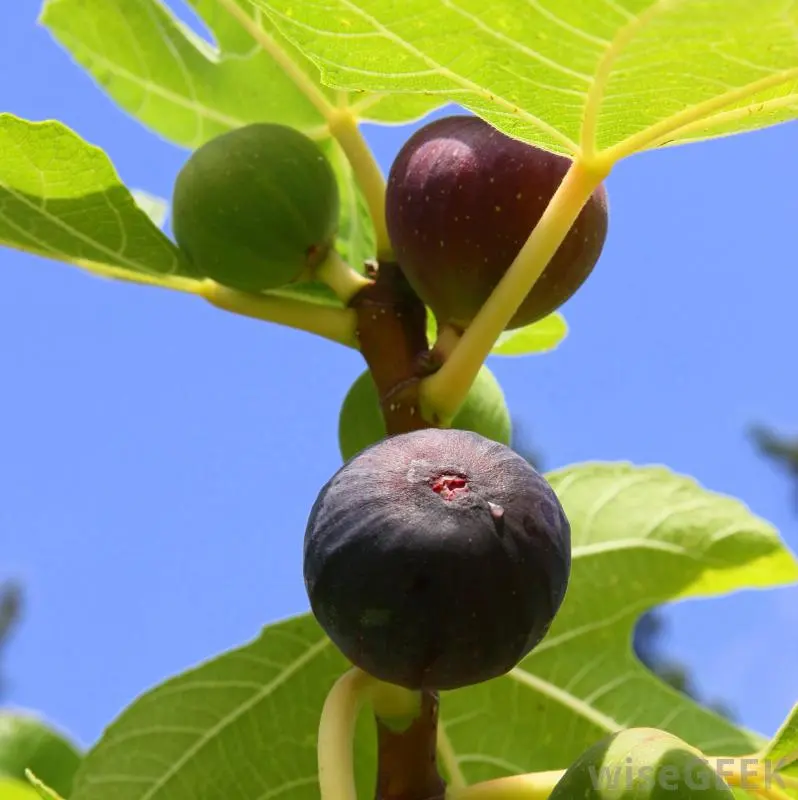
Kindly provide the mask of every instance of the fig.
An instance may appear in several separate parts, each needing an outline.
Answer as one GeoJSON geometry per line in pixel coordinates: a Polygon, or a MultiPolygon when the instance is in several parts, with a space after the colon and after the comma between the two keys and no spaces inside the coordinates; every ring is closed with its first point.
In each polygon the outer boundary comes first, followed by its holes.
{"type": "MultiPolygon", "coordinates": [[[[339,417],[339,447],[344,461],[388,435],[381,410],[378,391],[370,371],[366,370],[353,383],[344,399],[339,417]]],[[[511,440],[512,428],[511,419],[501,387],[491,371],[483,366],[477,376],[462,406],[454,418],[451,427],[475,432],[487,438],[509,445],[511,440]]]]}
{"type": "MultiPolygon", "coordinates": [[[[435,120],[415,132],[402,147],[390,169],[386,195],[386,225],[398,264],[415,292],[432,310],[440,326],[449,323],[463,330],[478,312],[517,255],[541,217],[571,164],[570,159],[509,137],[479,117],[459,115],[435,120]]],[[[507,326],[508,330],[533,323],[556,310],[580,288],[592,271],[603,249],[608,227],[607,192],[602,184],[594,191],[552,259],[507,326]]]]}
{"type": "Polygon", "coordinates": [[[69,797],[72,790],[73,778],[82,758],[73,745],[35,716],[29,713],[3,711],[0,715],[0,776],[26,781],[25,769],[29,769],[41,780],[64,797],[69,797]]]}
{"type": "Polygon", "coordinates": [[[448,690],[479,683],[507,673],[544,638],[565,596],[571,565],[570,525],[557,497],[545,478],[511,448],[467,430],[430,428],[384,438],[345,463],[322,488],[310,512],[304,539],[304,578],[312,612],[333,643],[354,664],[378,679],[411,689],[448,690]]]}
{"type": "Polygon", "coordinates": [[[173,231],[179,247],[199,275],[211,278],[228,287],[250,292],[260,292],[289,284],[322,262],[332,247],[338,229],[340,198],[335,174],[327,158],[313,141],[297,130],[279,124],[253,123],[230,131],[208,141],[193,152],[178,174],[173,193],[173,231]]]}
{"type": "Polygon", "coordinates": [[[586,750],[566,771],[550,795],[549,800],[653,800],[696,798],[703,800],[731,800],[734,796],[732,790],[708,762],[700,751],[673,734],[653,728],[640,727],[623,730],[604,738],[586,750]]]}

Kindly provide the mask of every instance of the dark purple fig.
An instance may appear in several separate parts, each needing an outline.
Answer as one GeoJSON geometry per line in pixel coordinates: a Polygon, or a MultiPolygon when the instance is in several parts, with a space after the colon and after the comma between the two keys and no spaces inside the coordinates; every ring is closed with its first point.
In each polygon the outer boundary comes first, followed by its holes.
{"type": "Polygon", "coordinates": [[[563,600],[570,572],[570,526],[558,499],[546,480],[512,449],[469,431],[431,428],[385,438],[348,461],[322,489],[309,515],[304,544],[304,578],[313,614],[333,642],[352,663],[381,680],[412,689],[451,689],[478,683],[507,673],[543,639],[563,600]]]}
{"type": "MultiPolygon", "coordinates": [[[[509,137],[475,116],[452,116],[427,124],[407,140],[391,167],[386,194],[386,223],[397,261],[414,290],[435,315],[439,325],[450,323],[465,329],[506,272],[541,217],[571,164],[569,159],[509,137]]],[[[607,195],[603,185],[596,189],[534,287],[523,301],[507,328],[518,328],[536,321],[556,310],[577,291],[591,273],[603,249],[608,227],[607,195]]]]}

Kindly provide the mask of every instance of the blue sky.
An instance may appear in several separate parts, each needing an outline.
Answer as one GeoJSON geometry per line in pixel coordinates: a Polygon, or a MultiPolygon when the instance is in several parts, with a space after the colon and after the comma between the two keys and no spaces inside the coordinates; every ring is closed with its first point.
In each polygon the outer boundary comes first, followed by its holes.
{"type": "MultiPolygon", "coordinates": [[[[40,709],[86,744],[140,691],[212,655],[251,639],[262,624],[308,608],[301,580],[301,544],[307,513],[320,487],[340,464],[335,428],[341,399],[363,366],[358,354],[311,336],[225,314],[179,294],[98,280],[62,264],[1,249],[0,348],[2,443],[0,450],[0,575],[22,577],[28,593],[27,615],[4,660],[10,703],[40,709]]],[[[564,310],[572,333],[553,356],[490,361],[525,432],[551,468],[591,458],[663,464],[694,476],[709,488],[738,496],[775,525],[798,551],[798,524],[787,479],[755,454],[743,432],[749,422],[760,419],[789,430],[798,428],[798,387],[793,354],[798,335],[795,221],[798,216],[798,126],[791,124],[758,133],[636,157],[618,166],[607,182],[611,203],[610,233],[599,268],[564,310]]],[[[746,725],[771,734],[798,697],[798,588],[679,604],[668,611],[667,650],[691,666],[702,692],[730,703],[746,725]]],[[[35,2],[5,7],[0,36],[0,109],[31,119],[58,118],[107,151],[127,184],[166,197],[187,153],[159,139],[121,112],[35,23],[35,2]]],[[[410,128],[366,130],[385,171],[410,128]]]]}

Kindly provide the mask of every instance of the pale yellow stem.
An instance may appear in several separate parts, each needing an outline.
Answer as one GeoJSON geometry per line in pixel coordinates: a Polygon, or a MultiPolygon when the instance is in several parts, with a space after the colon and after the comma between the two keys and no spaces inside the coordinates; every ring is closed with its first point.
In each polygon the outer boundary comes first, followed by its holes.
{"type": "Polygon", "coordinates": [[[354,740],[357,720],[361,709],[367,698],[367,690],[374,680],[359,668],[352,668],[339,678],[327,696],[321,715],[318,736],[318,772],[321,800],[357,800],[354,766],[354,740]]]}
{"type": "Polygon", "coordinates": [[[422,413],[426,419],[438,419],[441,425],[448,425],[465,398],[480,369],[499,337],[537,281],[563,241],[592,193],[600,184],[607,173],[592,170],[578,160],[572,164],[537,225],[512,264],[452,350],[449,357],[437,372],[423,380],[420,385],[422,413]]]}
{"type": "Polygon", "coordinates": [[[518,775],[495,779],[463,787],[451,788],[447,790],[445,800],[546,800],[564,774],[564,770],[556,770],[518,775]]]}
{"type": "Polygon", "coordinates": [[[347,305],[354,295],[373,282],[352,268],[333,248],[326,259],[313,271],[314,277],[328,285],[345,306],[347,305]]]}
{"type": "Polygon", "coordinates": [[[207,278],[201,284],[197,293],[212,305],[229,312],[305,331],[356,349],[358,345],[355,333],[357,324],[356,313],[350,309],[338,308],[287,297],[265,294],[251,294],[225,287],[207,278]]]}
{"type": "Polygon", "coordinates": [[[382,261],[391,261],[393,257],[392,247],[388,236],[385,215],[385,179],[380,168],[359,129],[356,117],[350,111],[338,110],[328,119],[331,132],[338,142],[350,163],[357,182],[367,203],[374,228],[376,241],[377,258],[382,261]]]}

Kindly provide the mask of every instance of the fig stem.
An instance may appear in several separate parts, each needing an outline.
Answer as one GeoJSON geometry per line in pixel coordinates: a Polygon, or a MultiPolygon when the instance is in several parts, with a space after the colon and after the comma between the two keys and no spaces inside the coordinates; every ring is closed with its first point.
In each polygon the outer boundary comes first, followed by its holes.
{"type": "Polygon", "coordinates": [[[373,154],[359,129],[357,118],[347,109],[336,109],[326,117],[331,133],[338,142],[352,167],[357,183],[365,198],[375,232],[377,260],[381,262],[389,262],[393,260],[393,252],[387,229],[385,214],[385,179],[373,154]]]}
{"type": "Polygon", "coordinates": [[[436,419],[444,426],[449,424],[465,398],[482,365],[502,333],[560,246],[593,192],[608,174],[609,169],[598,171],[577,159],[572,164],[543,214],[515,259],[439,370],[421,381],[420,392],[422,411],[426,419],[436,419]]]}
{"type": "Polygon", "coordinates": [[[314,271],[314,276],[325,283],[345,305],[362,289],[372,282],[353,268],[332,248],[327,257],[314,271]]]}
{"type": "Polygon", "coordinates": [[[282,325],[311,333],[349,347],[358,348],[356,333],[357,325],[357,314],[349,309],[331,307],[298,299],[266,293],[262,294],[251,294],[226,287],[206,278],[200,285],[196,293],[213,306],[232,313],[282,325]]]}
{"type": "Polygon", "coordinates": [[[404,730],[417,718],[421,711],[422,697],[420,691],[415,691],[381,681],[375,680],[369,691],[369,698],[376,716],[382,720],[386,725],[396,732],[404,730]]]}
{"type": "Polygon", "coordinates": [[[461,787],[451,787],[447,789],[445,800],[545,800],[565,773],[565,769],[517,775],[485,781],[467,786],[461,787]]]}
{"type": "Polygon", "coordinates": [[[338,679],[328,694],[323,707],[318,731],[318,772],[321,800],[357,800],[356,784],[354,774],[354,739],[358,716],[367,697],[367,691],[374,679],[358,668],[351,668],[338,679]]]}
{"type": "Polygon", "coordinates": [[[434,345],[432,349],[435,356],[440,358],[442,362],[446,361],[462,336],[462,331],[447,323],[446,323],[438,329],[434,345]]]}
{"type": "Polygon", "coordinates": [[[310,77],[295,62],[286,52],[239,4],[236,0],[217,0],[218,4],[233,17],[236,21],[249,35],[279,66],[286,75],[308,99],[323,117],[327,120],[334,107],[328,98],[310,77]]]}

